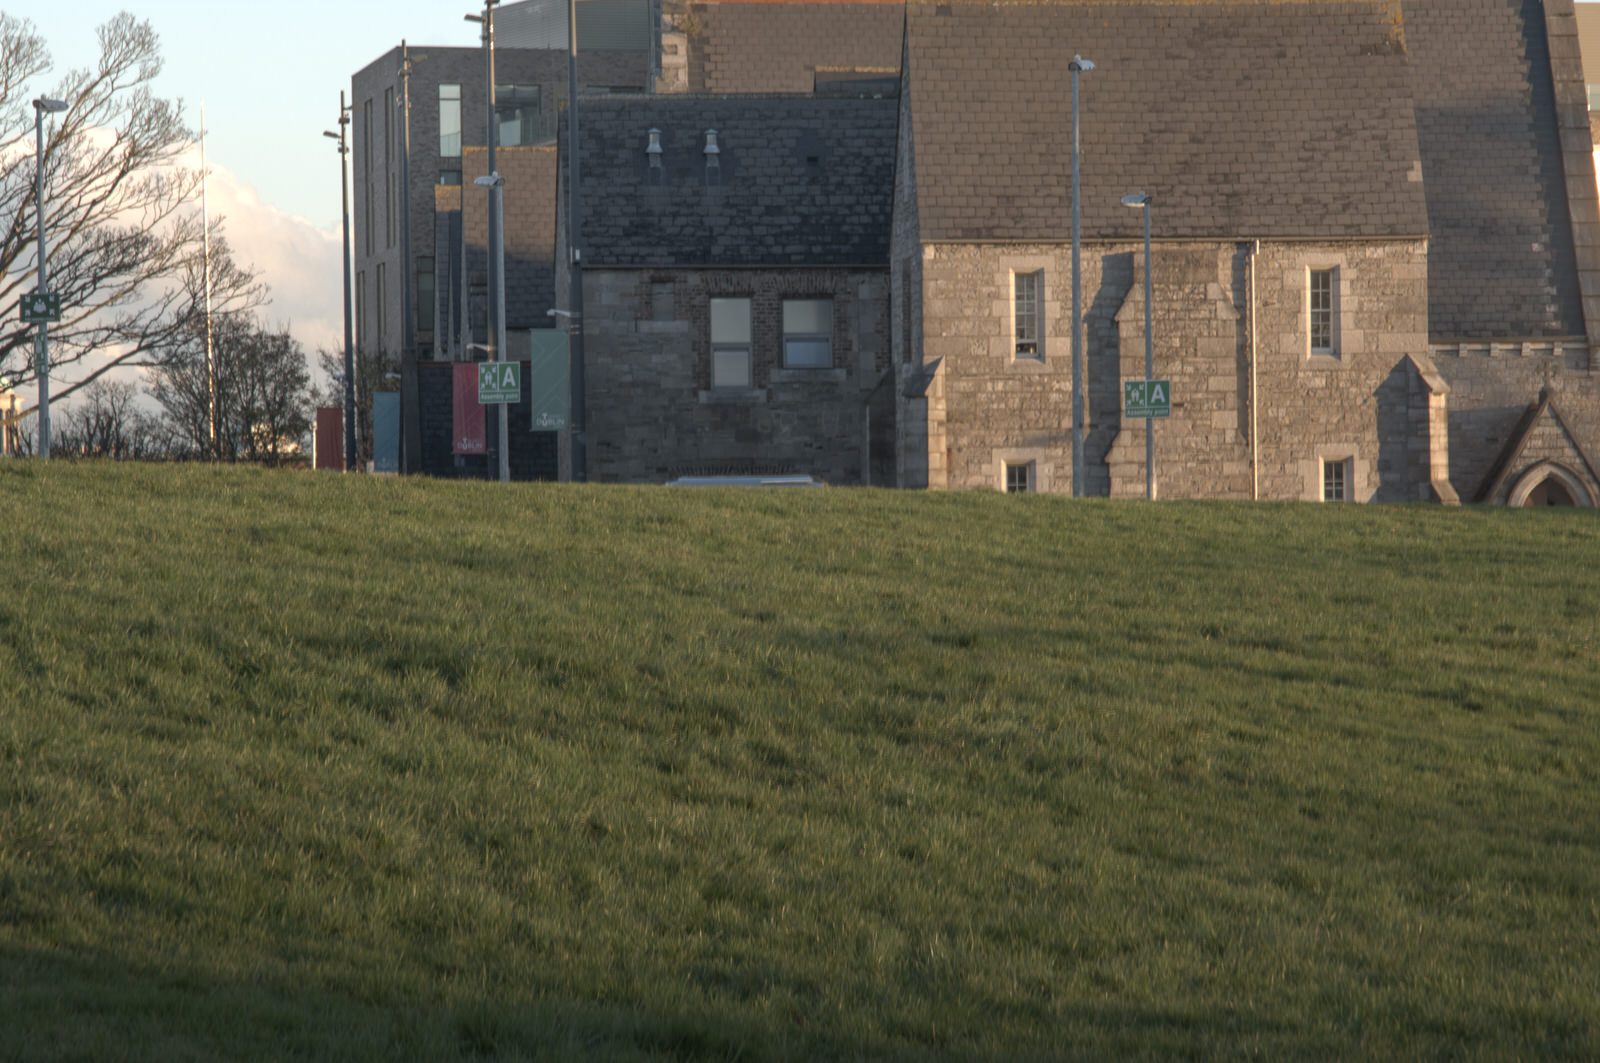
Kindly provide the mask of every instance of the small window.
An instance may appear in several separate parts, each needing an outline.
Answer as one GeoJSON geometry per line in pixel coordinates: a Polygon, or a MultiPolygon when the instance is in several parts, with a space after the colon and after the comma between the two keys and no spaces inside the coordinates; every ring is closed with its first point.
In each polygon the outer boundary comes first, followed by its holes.
{"type": "Polygon", "coordinates": [[[1352,463],[1350,459],[1322,460],[1322,499],[1326,502],[1343,502],[1351,500],[1351,470],[1352,463]]]}
{"type": "Polygon", "coordinates": [[[438,89],[439,107],[439,156],[443,158],[456,158],[462,155],[462,109],[461,88],[460,84],[441,84],[438,89]]]}
{"type": "Polygon", "coordinates": [[[752,386],[751,360],[751,300],[747,298],[715,298],[710,300],[711,336],[711,385],[713,389],[728,388],[748,388],[752,386]]]}
{"type": "Polygon", "coordinates": [[[784,364],[786,368],[831,368],[833,364],[831,336],[833,316],[831,300],[785,300],[783,304],[784,364]]]}
{"type": "Polygon", "coordinates": [[[1588,109],[1592,111],[1600,111],[1600,84],[1591,84],[1587,86],[1588,105],[1588,109]]]}
{"type": "Polygon", "coordinates": [[[1040,340],[1042,319],[1041,311],[1043,292],[1043,270],[1026,273],[1014,273],[1014,355],[1018,358],[1038,359],[1042,357],[1042,349],[1040,340]]]}
{"type": "Polygon", "coordinates": [[[431,337],[436,325],[436,292],[435,259],[431,256],[417,256],[416,261],[416,281],[417,303],[415,309],[418,333],[431,337]]]}
{"type": "Polygon", "coordinates": [[[462,172],[458,169],[444,169],[439,171],[438,184],[442,186],[460,186],[462,183],[462,172]]]}
{"type": "Polygon", "coordinates": [[[1034,462],[1016,463],[1006,462],[1004,466],[1004,474],[1005,478],[1004,489],[1006,493],[1028,493],[1035,490],[1034,481],[1034,462]]]}
{"type": "Polygon", "coordinates": [[[1309,272],[1309,331],[1310,353],[1314,355],[1335,356],[1335,309],[1336,271],[1332,269],[1314,269],[1309,272]]]}
{"type": "Polygon", "coordinates": [[[376,267],[376,336],[380,350],[387,350],[384,343],[387,329],[386,314],[386,303],[387,299],[386,284],[386,263],[379,262],[376,267]]]}
{"type": "Polygon", "coordinates": [[[543,117],[540,85],[496,85],[497,142],[499,146],[515,146],[537,144],[551,139],[554,134],[553,129],[547,129],[543,117]]]}
{"type": "Polygon", "coordinates": [[[672,282],[652,282],[650,287],[651,305],[651,316],[652,320],[661,322],[674,320],[674,288],[672,282]]]}

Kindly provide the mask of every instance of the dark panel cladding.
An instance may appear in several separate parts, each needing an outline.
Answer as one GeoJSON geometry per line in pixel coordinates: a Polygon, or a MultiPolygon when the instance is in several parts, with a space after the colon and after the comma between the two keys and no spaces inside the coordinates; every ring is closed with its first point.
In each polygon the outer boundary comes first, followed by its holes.
{"type": "MultiPolygon", "coordinates": [[[[452,362],[425,362],[418,365],[422,447],[421,460],[413,464],[419,471],[436,477],[466,479],[491,479],[498,475],[497,433],[492,413],[486,422],[490,450],[488,455],[455,456],[452,452],[452,362]]],[[[534,432],[529,430],[530,375],[524,362],[522,401],[514,406],[509,431],[511,446],[510,474],[514,481],[553,480],[558,478],[558,441],[555,432],[534,432]]]]}

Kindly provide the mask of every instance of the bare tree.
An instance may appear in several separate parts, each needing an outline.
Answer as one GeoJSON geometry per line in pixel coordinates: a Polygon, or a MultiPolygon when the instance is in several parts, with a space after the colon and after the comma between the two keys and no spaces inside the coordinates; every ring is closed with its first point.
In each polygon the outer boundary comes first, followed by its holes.
{"type": "MultiPolygon", "coordinates": [[[[274,465],[301,455],[311,427],[311,395],[309,365],[304,351],[286,329],[269,329],[249,314],[235,313],[214,317],[214,332],[219,432],[216,456],[229,461],[255,461],[274,465]]],[[[209,391],[203,329],[195,329],[156,372],[149,392],[162,407],[177,456],[204,457],[211,453],[209,391]]]]}
{"type": "Polygon", "coordinates": [[[108,458],[123,460],[163,457],[165,452],[157,419],[140,410],[137,404],[139,389],[131,383],[101,379],[84,389],[77,402],[67,411],[52,447],[65,456],[108,458]]]}
{"type": "MultiPolygon", "coordinates": [[[[158,37],[150,25],[124,12],[99,28],[100,57],[92,68],[70,71],[46,94],[65,100],[69,106],[51,125],[44,160],[51,289],[61,296],[63,320],[50,328],[52,367],[97,357],[77,381],[52,391],[52,401],[66,397],[118,365],[158,366],[189,332],[202,312],[201,260],[202,224],[197,207],[201,173],[179,164],[194,138],[181,119],[181,103],[157,98],[149,87],[161,69],[158,37]]],[[[35,285],[37,261],[32,97],[40,94],[52,61],[32,22],[0,13],[0,366],[15,383],[26,384],[36,376],[31,357],[34,328],[18,321],[17,300],[35,285]]],[[[251,275],[228,260],[220,270],[213,261],[212,303],[221,311],[258,306],[263,294],[251,275]]]]}
{"type": "MultiPolygon", "coordinates": [[[[400,368],[398,353],[373,353],[356,351],[354,355],[355,369],[355,394],[358,467],[364,467],[372,460],[373,438],[372,416],[373,394],[378,391],[392,389],[400,368]]],[[[327,390],[316,394],[316,405],[344,407],[344,361],[342,352],[320,349],[317,356],[320,368],[329,381],[327,390]]]]}

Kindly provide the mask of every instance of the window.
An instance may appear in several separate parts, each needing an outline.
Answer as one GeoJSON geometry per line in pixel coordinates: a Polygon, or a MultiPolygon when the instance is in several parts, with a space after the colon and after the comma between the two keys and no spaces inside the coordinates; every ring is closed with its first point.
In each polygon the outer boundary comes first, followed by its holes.
{"type": "Polygon", "coordinates": [[[363,104],[361,127],[362,151],[362,167],[368,181],[372,179],[372,154],[371,147],[372,125],[372,109],[373,101],[368,98],[363,104]]]}
{"type": "Polygon", "coordinates": [[[390,171],[386,179],[386,247],[393,248],[395,244],[395,234],[397,214],[398,175],[390,171]]]}
{"type": "Polygon", "coordinates": [[[441,84],[438,91],[439,97],[439,157],[444,158],[460,157],[462,153],[462,111],[461,88],[460,84],[441,84]]]}
{"type": "Polygon", "coordinates": [[[395,131],[395,101],[393,88],[386,88],[384,97],[385,161],[386,167],[392,167],[394,161],[395,131]]]}
{"type": "Polygon", "coordinates": [[[417,303],[416,307],[417,327],[419,334],[431,335],[435,329],[436,306],[435,301],[435,259],[431,256],[419,256],[416,260],[416,281],[417,303]]]}
{"type": "Polygon", "coordinates": [[[1309,334],[1310,354],[1336,357],[1335,311],[1336,269],[1314,269],[1309,272],[1309,334]]]}
{"type": "Polygon", "coordinates": [[[462,183],[462,175],[460,169],[442,169],[439,173],[438,183],[442,186],[460,186],[462,183]]]}
{"type": "Polygon", "coordinates": [[[1334,460],[1323,459],[1322,464],[1322,500],[1326,502],[1342,502],[1351,500],[1352,461],[1348,458],[1334,460]]]}
{"type": "Polygon", "coordinates": [[[783,338],[784,364],[786,368],[831,368],[833,364],[831,337],[832,333],[832,300],[783,300],[783,338]]]}
{"type": "Polygon", "coordinates": [[[358,350],[367,351],[368,335],[367,308],[365,282],[365,272],[358,272],[356,279],[355,304],[356,343],[358,350]]]}
{"type": "Polygon", "coordinates": [[[1588,109],[1592,111],[1600,111],[1600,84],[1591,84],[1587,85],[1588,109]]]}
{"type": "Polygon", "coordinates": [[[386,305],[385,275],[386,271],[385,264],[381,262],[376,265],[376,334],[379,350],[387,349],[384,344],[386,329],[385,311],[386,305]]]}
{"type": "Polygon", "coordinates": [[[534,144],[551,139],[554,130],[545,130],[542,118],[541,91],[538,85],[496,85],[497,143],[501,146],[514,146],[534,144]]]}
{"type": "Polygon", "coordinates": [[[1004,467],[1004,489],[1006,493],[1026,493],[1034,491],[1034,462],[1005,462],[1004,467]]]}
{"type": "Polygon", "coordinates": [[[652,282],[650,288],[652,321],[669,321],[674,319],[674,297],[673,284],[669,282],[652,282]]]}
{"type": "Polygon", "coordinates": [[[375,241],[374,231],[375,227],[375,192],[369,182],[366,189],[365,200],[365,235],[366,252],[369,257],[374,253],[375,241]]]}
{"type": "Polygon", "coordinates": [[[1014,357],[1037,359],[1043,357],[1040,339],[1042,328],[1043,270],[1013,274],[1014,294],[1014,357]]]}
{"type": "Polygon", "coordinates": [[[752,386],[751,361],[751,300],[747,298],[712,298],[710,302],[711,332],[711,388],[748,388],[752,386]]]}

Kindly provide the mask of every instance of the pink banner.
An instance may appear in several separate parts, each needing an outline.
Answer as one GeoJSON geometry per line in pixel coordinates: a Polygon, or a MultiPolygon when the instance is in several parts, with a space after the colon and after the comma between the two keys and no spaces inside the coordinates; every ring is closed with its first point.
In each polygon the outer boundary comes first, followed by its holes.
{"type": "Polygon", "coordinates": [[[478,367],[476,363],[462,362],[453,365],[453,453],[458,455],[487,454],[484,407],[478,402],[478,367]]]}

